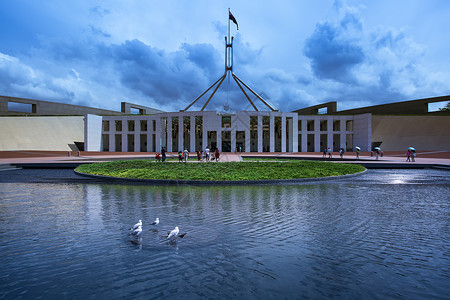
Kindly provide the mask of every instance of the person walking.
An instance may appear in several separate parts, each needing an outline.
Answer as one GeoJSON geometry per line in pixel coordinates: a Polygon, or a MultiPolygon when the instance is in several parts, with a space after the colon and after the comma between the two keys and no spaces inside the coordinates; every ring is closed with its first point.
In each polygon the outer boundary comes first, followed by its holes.
{"type": "Polygon", "coordinates": [[[208,147],[206,147],[205,152],[205,157],[206,161],[209,161],[210,151],[208,147]]]}
{"type": "Polygon", "coordinates": [[[415,150],[412,150],[411,153],[411,158],[412,162],[415,162],[415,158],[416,154],[415,150]]]}
{"type": "Polygon", "coordinates": [[[328,158],[332,158],[332,154],[331,149],[329,146],[327,150],[328,154],[328,158]]]}
{"type": "Polygon", "coordinates": [[[340,150],[340,159],[343,159],[344,150],[342,147],[340,150]]]}
{"type": "Polygon", "coordinates": [[[411,159],[411,150],[408,149],[407,152],[407,157],[406,161],[408,162],[409,161],[410,163],[411,159]]]}
{"type": "Polygon", "coordinates": [[[359,148],[356,148],[356,159],[359,159],[359,155],[360,151],[359,148]]]}
{"type": "Polygon", "coordinates": [[[162,158],[162,162],[164,162],[166,158],[166,148],[164,147],[162,147],[161,152],[162,158]]]}
{"type": "Polygon", "coordinates": [[[216,149],[215,152],[215,157],[217,163],[219,161],[220,153],[219,149],[216,149]]]}
{"type": "Polygon", "coordinates": [[[185,148],[183,152],[184,157],[184,161],[187,162],[189,155],[189,153],[187,149],[185,148]]]}
{"type": "Polygon", "coordinates": [[[179,162],[182,162],[183,158],[183,154],[180,150],[178,153],[178,156],[179,162]]]}
{"type": "Polygon", "coordinates": [[[323,150],[323,154],[322,158],[326,158],[327,150],[327,148],[324,148],[323,150]]]}

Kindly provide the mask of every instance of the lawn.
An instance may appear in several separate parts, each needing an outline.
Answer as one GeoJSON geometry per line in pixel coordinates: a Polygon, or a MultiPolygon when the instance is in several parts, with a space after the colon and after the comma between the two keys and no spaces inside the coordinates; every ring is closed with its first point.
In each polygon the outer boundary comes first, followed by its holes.
{"type": "Polygon", "coordinates": [[[80,173],[125,178],[150,179],[179,180],[233,181],[252,180],[271,180],[312,178],[342,175],[358,173],[366,170],[363,166],[356,164],[350,164],[300,160],[284,162],[275,161],[255,162],[257,161],[239,162],[222,162],[218,163],[214,162],[194,163],[160,162],[156,162],[153,160],[130,160],[126,161],[103,162],[81,165],[75,169],[80,173]]]}

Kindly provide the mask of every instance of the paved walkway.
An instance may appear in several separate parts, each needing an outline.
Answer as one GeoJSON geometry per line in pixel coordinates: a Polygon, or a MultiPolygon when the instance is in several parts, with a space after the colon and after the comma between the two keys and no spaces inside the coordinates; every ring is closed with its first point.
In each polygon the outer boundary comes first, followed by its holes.
{"type": "MultiPolygon", "coordinates": [[[[155,159],[154,153],[136,153],[104,152],[75,152],[53,151],[2,151],[0,154],[0,164],[4,167],[13,164],[44,164],[73,165],[82,163],[104,161],[135,159],[155,159]]],[[[355,159],[355,154],[351,152],[345,154],[341,161],[338,153],[333,153],[333,157],[332,161],[336,162],[357,163],[362,163],[367,166],[368,164],[389,165],[402,165],[405,167],[412,167],[415,165],[442,165],[450,168],[450,151],[430,151],[417,154],[415,162],[406,162],[406,158],[404,152],[386,152],[384,156],[379,158],[377,161],[375,157],[370,156],[370,152],[361,152],[359,161],[355,159]]],[[[308,159],[329,161],[329,158],[322,158],[322,154],[316,153],[222,153],[220,157],[220,162],[235,161],[241,161],[243,157],[266,157],[308,159]]],[[[176,156],[176,153],[169,153],[169,156],[176,156]]],[[[195,156],[195,153],[190,154],[195,156]]]]}

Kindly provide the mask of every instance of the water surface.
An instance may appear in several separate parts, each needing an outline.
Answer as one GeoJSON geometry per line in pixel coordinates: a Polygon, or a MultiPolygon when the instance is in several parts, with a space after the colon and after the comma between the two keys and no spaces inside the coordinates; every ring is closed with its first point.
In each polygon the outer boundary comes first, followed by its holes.
{"type": "Polygon", "coordinates": [[[0,172],[0,298],[8,299],[65,298],[85,299],[220,298],[311,298],[315,299],[344,298],[404,299],[425,298],[447,299],[450,294],[450,210],[449,206],[450,178],[448,170],[372,170],[359,177],[323,182],[282,185],[214,186],[154,186],[79,182],[70,170],[15,170],[0,172]],[[130,238],[127,229],[142,218],[144,231],[140,239],[130,238]],[[163,235],[178,225],[187,236],[168,242],[163,235]],[[162,221],[157,227],[149,226],[156,216],[162,221]],[[60,184],[44,178],[66,178],[60,184]]]}

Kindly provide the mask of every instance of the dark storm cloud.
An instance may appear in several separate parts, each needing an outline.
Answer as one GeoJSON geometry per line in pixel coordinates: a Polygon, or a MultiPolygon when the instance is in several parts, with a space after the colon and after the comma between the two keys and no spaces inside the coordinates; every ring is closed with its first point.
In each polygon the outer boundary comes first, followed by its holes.
{"type": "Polygon", "coordinates": [[[147,45],[138,40],[132,40],[112,47],[112,57],[116,69],[121,79],[122,84],[131,89],[139,92],[154,99],[154,101],[160,104],[167,103],[167,101],[193,100],[195,95],[200,93],[202,89],[208,84],[208,74],[218,69],[213,58],[218,55],[210,45],[202,44],[193,45],[183,44],[179,50],[174,52],[168,52],[147,45]]]}
{"type": "Polygon", "coordinates": [[[304,53],[311,61],[311,67],[314,74],[321,79],[332,79],[337,81],[348,82],[354,80],[350,72],[353,68],[364,61],[365,55],[362,47],[355,42],[355,40],[347,36],[346,31],[350,27],[359,27],[360,25],[354,17],[347,16],[340,23],[341,27],[328,22],[317,24],[314,33],[306,40],[304,48],[304,53]]]}

